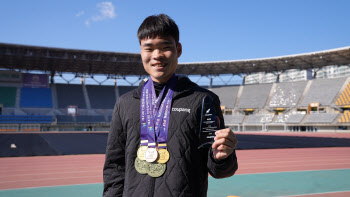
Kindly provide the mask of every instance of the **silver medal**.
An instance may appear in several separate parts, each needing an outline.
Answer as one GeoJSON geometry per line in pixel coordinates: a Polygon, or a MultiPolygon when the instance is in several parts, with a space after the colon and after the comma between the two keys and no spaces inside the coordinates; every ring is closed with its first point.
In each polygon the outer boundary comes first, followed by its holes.
{"type": "Polygon", "coordinates": [[[149,146],[145,153],[145,157],[146,161],[151,163],[157,160],[158,156],[158,152],[157,152],[156,148],[151,148],[149,146]]]}

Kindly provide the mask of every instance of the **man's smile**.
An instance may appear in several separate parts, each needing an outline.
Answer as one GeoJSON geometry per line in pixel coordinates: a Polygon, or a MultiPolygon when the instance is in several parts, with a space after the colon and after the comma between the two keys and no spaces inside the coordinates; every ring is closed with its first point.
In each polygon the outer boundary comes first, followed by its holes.
{"type": "Polygon", "coordinates": [[[158,63],[156,64],[152,64],[153,67],[166,67],[167,64],[163,63],[164,64],[158,63]]]}

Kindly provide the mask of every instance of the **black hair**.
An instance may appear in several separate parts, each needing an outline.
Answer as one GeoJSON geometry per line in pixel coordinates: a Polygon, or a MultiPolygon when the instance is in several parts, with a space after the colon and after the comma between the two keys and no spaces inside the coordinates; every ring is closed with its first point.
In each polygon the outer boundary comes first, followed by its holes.
{"type": "Polygon", "coordinates": [[[176,45],[178,44],[179,40],[179,31],[178,27],[174,21],[174,20],[165,14],[161,14],[157,15],[153,15],[146,18],[140,26],[138,30],[137,35],[139,42],[141,45],[141,40],[145,38],[155,38],[158,36],[171,36],[174,38],[176,45]]]}

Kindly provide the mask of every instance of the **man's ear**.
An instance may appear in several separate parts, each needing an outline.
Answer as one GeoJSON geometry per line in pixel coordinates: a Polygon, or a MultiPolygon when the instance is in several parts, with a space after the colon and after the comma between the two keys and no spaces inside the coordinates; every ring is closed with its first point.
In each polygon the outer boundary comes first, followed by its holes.
{"type": "Polygon", "coordinates": [[[178,58],[181,56],[182,52],[182,46],[180,42],[177,44],[177,48],[178,58]]]}

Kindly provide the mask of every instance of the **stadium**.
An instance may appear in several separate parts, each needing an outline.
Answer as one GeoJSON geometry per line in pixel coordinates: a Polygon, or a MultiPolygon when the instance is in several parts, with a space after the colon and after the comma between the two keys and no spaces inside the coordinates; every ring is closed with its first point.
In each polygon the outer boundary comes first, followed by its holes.
{"type": "MultiPolygon", "coordinates": [[[[0,157],[4,157],[4,165],[12,165],[11,157],[26,158],[29,165],[33,158],[23,156],[72,155],[100,166],[105,152],[107,136],[115,102],[122,95],[135,88],[139,81],[147,76],[143,68],[140,54],[82,50],[0,43],[0,146],[2,151],[0,157]],[[130,75],[138,80],[125,87],[117,84],[117,80],[126,80],[130,75]],[[89,79],[95,81],[95,85],[85,83],[89,79]],[[80,84],[72,84],[71,80],[80,80],[80,84]],[[75,76],[71,79],[65,79],[66,74],[75,76]],[[105,81],[112,81],[112,84],[105,85],[105,81]],[[59,77],[63,83],[55,83],[59,77]],[[96,154],[86,158],[84,154],[96,154]],[[104,80],[96,80],[103,75],[104,80]]],[[[237,150],[258,149],[276,149],[275,155],[280,155],[276,162],[286,155],[276,151],[282,148],[300,148],[301,151],[289,154],[300,160],[316,155],[318,150],[311,149],[317,147],[349,147],[350,115],[350,46],[322,51],[267,58],[226,61],[179,63],[176,74],[209,78],[209,83],[201,85],[217,94],[221,101],[221,107],[226,126],[231,128],[236,134],[239,142],[237,150]],[[232,77],[237,76],[242,78],[242,84],[230,85],[225,82],[220,85],[215,85],[214,80],[221,79],[223,75],[232,77]],[[343,73],[321,78],[321,71],[330,67],[335,68],[343,73]],[[307,150],[301,148],[312,148],[307,150]]],[[[11,189],[44,186],[38,182],[18,184],[17,180],[12,181],[2,180],[3,188],[11,189]]],[[[89,184],[101,181],[101,171],[88,169],[99,174],[81,181],[67,182],[71,184],[89,184]]],[[[347,148],[325,152],[329,157],[335,154],[339,156],[338,160],[348,157],[347,148]]],[[[324,166],[316,169],[346,169],[349,165],[348,160],[344,163],[324,166]]],[[[53,183],[46,180],[46,186],[67,185],[58,181],[53,183]]],[[[49,163],[51,159],[44,157],[40,162],[49,163]]],[[[63,159],[63,165],[72,161],[63,159]]],[[[260,152],[265,158],[269,153],[260,152]]],[[[241,173],[257,173],[248,170],[241,173]]],[[[77,159],[73,163],[80,164],[77,159]]]]}
{"type": "MultiPolygon", "coordinates": [[[[0,131],[6,132],[29,131],[104,131],[108,130],[115,101],[123,94],[135,88],[135,86],[119,86],[115,80],[129,76],[136,76],[140,79],[146,77],[139,54],[121,53],[53,48],[7,44],[2,43],[0,65],[1,69],[0,100],[0,131]],[[106,79],[114,79],[114,85],[90,85],[84,83],[87,77],[94,79],[94,75],[105,75],[106,79]],[[74,74],[75,78],[81,79],[81,84],[59,84],[54,81],[55,77],[61,76],[67,73],[74,74]]],[[[187,76],[198,75],[210,78],[207,88],[219,95],[226,125],[237,131],[292,131],[323,132],[347,132],[350,121],[349,109],[350,105],[350,87],[349,80],[350,72],[335,78],[316,78],[318,70],[328,66],[334,66],[348,69],[350,65],[350,47],[341,48],[310,53],[268,58],[247,60],[188,63],[180,63],[176,72],[187,76]],[[213,79],[223,74],[238,75],[243,76],[243,81],[241,85],[213,86],[213,79]],[[264,71],[265,75],[271,74],[275,77],[268,83],[262,83],[246,84],[250,74],[264,71]],[[292,70],[306,70],[309,75],[302,80],[293,78],[286,82],[282,80],[292,70]]]]}

